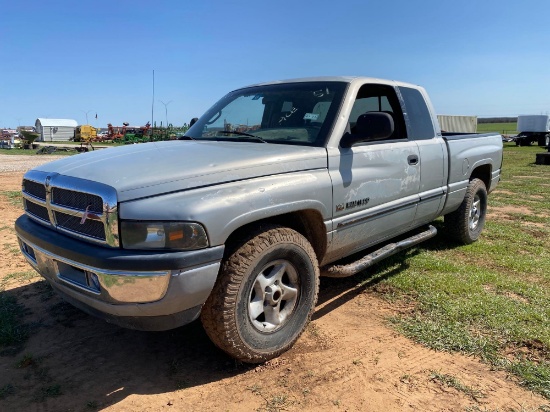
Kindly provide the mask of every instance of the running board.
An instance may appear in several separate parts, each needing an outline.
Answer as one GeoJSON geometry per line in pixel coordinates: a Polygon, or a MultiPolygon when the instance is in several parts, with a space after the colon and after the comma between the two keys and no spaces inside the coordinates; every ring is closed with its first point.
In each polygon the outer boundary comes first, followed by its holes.
{"type": "Polygon", "coordinates": [[[345,265],[332,265],[322,268],[321,276],[337,278],[342,278],[352,276],[362,271],[383,259],[401,251],[416,245],[435,236],[437,233],[437,229],[430,225],[427,230],[396,243],[389,244],[375,251],[352,263],[345,265]]]}

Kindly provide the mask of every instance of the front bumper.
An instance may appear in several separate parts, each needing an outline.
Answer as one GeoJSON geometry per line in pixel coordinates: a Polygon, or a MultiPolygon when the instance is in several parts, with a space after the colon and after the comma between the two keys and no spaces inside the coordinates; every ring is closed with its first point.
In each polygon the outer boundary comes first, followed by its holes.
{"type": "Polygon", "coordinates": [[[197,317],[215,282],[225,247],[221,246],[194,251],[137,251],[102,247],[65,236],[34,222],[26,216],[21,216],[16,222],[15,227],[23,255],[35,270],[42,275],[63,298],[86,312],[125,327],[144,330],[165,330],[180,326],[193,320],[197,317]]]}

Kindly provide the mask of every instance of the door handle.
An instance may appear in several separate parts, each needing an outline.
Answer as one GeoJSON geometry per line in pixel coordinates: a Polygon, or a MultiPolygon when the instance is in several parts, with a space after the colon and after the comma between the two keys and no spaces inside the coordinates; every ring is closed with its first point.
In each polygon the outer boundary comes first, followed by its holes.
{"type": "Polygon", "coordinates": [[[409,165],[414,165],[418,164],[419,160],[418,156],[416,155],[409,155],[407,159],[409,165]]]}

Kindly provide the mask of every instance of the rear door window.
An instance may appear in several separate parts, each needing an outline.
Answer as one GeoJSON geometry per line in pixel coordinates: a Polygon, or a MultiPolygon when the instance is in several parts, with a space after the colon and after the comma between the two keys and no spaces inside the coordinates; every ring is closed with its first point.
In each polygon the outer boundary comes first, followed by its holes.
{"type": "Polygon", "coordinates": [[[435,133],[430,112],[427,106],[424,98],[420,92],[416,89],[405,87],[399,87],[399,90],[403,98],[408,119],[408,135],[411,140],[423,140],[435,138],[435,133]]]}

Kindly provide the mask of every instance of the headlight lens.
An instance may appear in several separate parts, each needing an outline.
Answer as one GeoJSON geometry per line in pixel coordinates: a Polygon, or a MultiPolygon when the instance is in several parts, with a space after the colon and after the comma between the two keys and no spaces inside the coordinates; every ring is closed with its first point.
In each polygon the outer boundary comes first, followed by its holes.
{"type": "Polygon", "coordinates": [[[125,249],[168,249],[191,250],[204,248],[208,246],[208,239],[205,230],[199,223],[187,222],[155,222],[133,221],[121,221],[121,234],[122,244],[125,249]]]}

